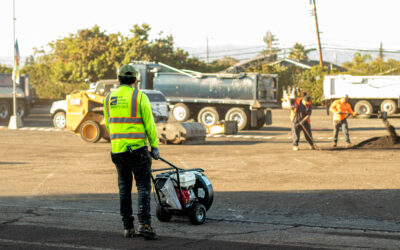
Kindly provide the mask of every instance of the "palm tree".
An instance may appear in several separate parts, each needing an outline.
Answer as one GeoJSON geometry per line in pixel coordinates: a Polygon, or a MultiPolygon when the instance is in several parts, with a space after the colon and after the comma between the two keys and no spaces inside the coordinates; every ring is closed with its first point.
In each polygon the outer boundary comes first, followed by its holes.
{"type": "Polygon", "coordinates": [[[306,55],[310,52],[316,50],[315,48],[309,49],[305,49],[305,48],[302,44],[298,43],[296,43],[293,47],[293,48],[289,54],[288,58],[299,61],[302,60],[309,60],[308,56],[306,55]]]}

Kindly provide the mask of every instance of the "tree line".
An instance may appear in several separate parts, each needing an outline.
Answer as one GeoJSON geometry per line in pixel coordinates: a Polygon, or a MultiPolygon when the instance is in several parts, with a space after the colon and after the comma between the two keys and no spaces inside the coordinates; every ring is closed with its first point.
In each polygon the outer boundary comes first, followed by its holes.
{"type": "MultiPolygon", "coordinates": [[[[35,88],[39,98],[46,99],[61,99],[74,90],[88,88],[88,82],[94,82],[100,79],[111,79],[116,78],[118,68],[134,60],[145,61],[160,61],[175,67],[210,73],[222,71],[238,61],[233,58],[225,58],[216,60],[210,63],[206,63],[195,57],[191,57],[188,52],[174,46],[173,36],[159,33],[157,38],[150,40],[149,33],[151,29],[149,24],[133,25],[128,36],[117,33],[108,34],[98,26],[88,29],[80,30],[76,33],[49,43],[47,49],[35,49],[34,54],[26,59],[24,66],[21,70],[21,74],[29,74],[32,84],[35,88]]],[[[339,73],[326,67],[315,66],[310,69],[303,69],[293,66],[270,65],[266,64],[247,69],[251,71],[278,74],[280,85],[279,94],[283,87],[290,85],[297,86],[312,94],[314,104],[320,104],[322,99],[322,84],[324,75],[339,73]]],[[[356,53],[352,61],[341,65],[349,71],[345,74],[362,75],[371,75],[400,74],[400,62],[393,59],[383,60],[383,56],[374,59],[369,55],[363,55],[356,53]]],[[[313,50],[308,50],[302,45],[296,42],[288,57],[294,60],[308,60],[307,54],[313,50]]],[[[270,31],[262,38],[268,47],[261,54],[275,53],[279,51],[278,40],[270,31]]],[[[12,69],[0,64],[0,73],[12,74],[12,69]]]]}

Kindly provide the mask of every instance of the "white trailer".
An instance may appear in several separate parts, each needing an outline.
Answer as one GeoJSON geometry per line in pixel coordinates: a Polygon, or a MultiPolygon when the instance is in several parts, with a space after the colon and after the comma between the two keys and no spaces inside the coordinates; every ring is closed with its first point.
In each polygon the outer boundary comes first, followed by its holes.
{"type": "Polygon", "coordinates": [[[362,115],[368,116],[379,111],[386,112],[390,115],[396,113],[400,108],[400,76],[362,76],[340,75],[335,76],[326,76],[323,85],[323,90],[327,108],[332,101],[348,95],[350,103],[354,111],[362,115]]]}

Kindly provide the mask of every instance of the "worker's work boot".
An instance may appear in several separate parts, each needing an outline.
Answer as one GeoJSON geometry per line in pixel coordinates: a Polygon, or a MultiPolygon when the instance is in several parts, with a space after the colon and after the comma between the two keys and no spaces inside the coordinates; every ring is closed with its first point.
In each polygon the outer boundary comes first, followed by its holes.
{"type": "Polygon", "coordinates": [[[152,240],[156,239],[156,233],[154,229],[148,224],[139,224],[138,228],[136,232],[136,234],[143,237],[148,240],[152,240]]]}
{"type": "Polygon", "coordinates": [[[310,150],[316,150],[316,149],[315,145],[311,145],[309,146],[310,150]]]}
{"type": "Polygon", "coordinates": [[[127,238],[133,238],[135,235],[135,230],[133,229],[124,229],[124,237],[127,238]]]}
{"type": "Polygon", "coordinates": [[[334,148],[337,147],[337,143],[335,142],[333,142],[331,146],[334,148]]]}
{"type": "Polygon", "coordinates": [[[300,150],[299,149],[299,147],[297,146],[293,146],[293,150],[296,151],[300,150]]]}
{"type": "Polygon", "coordinates": [[[348,142],[347,142],[346,145],[347,148],[350,148],[356,145],[352,144],[354,143],[348,142]]]}

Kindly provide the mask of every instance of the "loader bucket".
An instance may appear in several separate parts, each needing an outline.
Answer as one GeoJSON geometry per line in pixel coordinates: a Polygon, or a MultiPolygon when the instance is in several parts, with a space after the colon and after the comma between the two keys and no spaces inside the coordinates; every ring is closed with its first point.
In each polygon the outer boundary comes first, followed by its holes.
{"type": "Polygon", "coordinates": [[[161,142],[167,144],[204,144],[206,136],[206,130],[200,123],[196,122],[170,122],[166,123],[156,123],[158,137],[161,142]]]}

